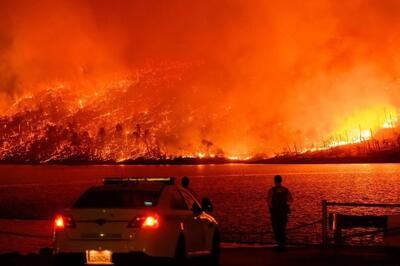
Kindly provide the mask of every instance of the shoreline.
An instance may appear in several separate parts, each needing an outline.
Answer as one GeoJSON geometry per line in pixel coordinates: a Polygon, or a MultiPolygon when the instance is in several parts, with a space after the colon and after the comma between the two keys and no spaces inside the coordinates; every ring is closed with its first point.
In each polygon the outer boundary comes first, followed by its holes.
{"type": "Polygon", "coordinates": [[[265,159],[243,160],[232,160],[224,158],[213,159],[213,158],[208,159],[190,158],[164,159],[146,159],[130,160],[118,162],[114,161],[90,160],[68,160],[45,162],[17,161],[19,160],[4,160],[0,161],[0,165],[69,165],[73,166],[86,165],[217,165],[240,164],[286,164],[290,165],[291,164],[295,165],[300,164],[383,164],[400,163],[400,156],[394,156],[392,157],[356,157],[318,158],[296,157],[285,157],[277,158],[277,157],[265,159]]]}

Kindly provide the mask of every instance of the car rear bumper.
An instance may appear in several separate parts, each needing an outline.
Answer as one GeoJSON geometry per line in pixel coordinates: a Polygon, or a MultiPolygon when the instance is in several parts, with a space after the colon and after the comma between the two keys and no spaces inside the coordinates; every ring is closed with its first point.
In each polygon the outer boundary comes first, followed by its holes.
{"type": "Polygon", "coordinates": [[[115,254],[138,253],[142,253],[152,257],[172,257],[175,255],[175,251],[178,235],[172,234],[169,235],[159,230],[148,230],[145,232],[136,232],[132,238],[133,239],[100,239],[102,240],[94,239],[71,239],[66,232],[57,232],[54,239],[53,248],[55,254],[62,253],[81,253],[85,254],[87,250],[108,250],[115,254]]]}
{"type": "Polygon", "coordinates": [[[71,240],[67,241],[58,241],[54,243],[54,250],[55,254],[62,253],[84,253],[88,250],[109,250],[116,253],[144,252],[146,251],[146,248],[132,241],[127,241],[123,240],[119,241],[100,241],[71,240]]]}
{"type": "MultiPolygon", "coordinates": [[[[116,265],[126,265],[134,263],[135,264],[148,264],[149,262],[154,263],[162,263],[169,262],[173,259],[170,258],[156,257],[149,256],[142,252],[131,252],[127,253],[113,253],[112,258],[112,262],[116,265]]],[[[55,255],[56,264],[67,265],[86,265],[86,253],[59,253],[55,255]]]]}
{"type": "Polygon", "coordinates": [[[145,241],[123,240],[107,240],[99,241],[77,240],[65,240],[63,241],[55,241],[53,246],[54,254],[86,254],[86,251],[93,250],[108,250],[115,254],[143,254],[150,257],[174,257],[176,244],[172,242],[168,244],[163,241],[145,241]]]}

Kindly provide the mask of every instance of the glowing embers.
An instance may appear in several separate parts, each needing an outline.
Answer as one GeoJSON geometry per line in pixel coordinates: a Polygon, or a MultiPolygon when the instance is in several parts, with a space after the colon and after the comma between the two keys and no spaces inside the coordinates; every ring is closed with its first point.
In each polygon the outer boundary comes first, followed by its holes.
{"type": "Polygon", "coordinates": [[[340,123],[336,131],[332,132],[330,137],[324,140],[321,145],[314,145],[310,148],[303,149],[301,153],[316,152],[325,151],[337,147],[342,147],[345,151],[347,148],[352,149],[356,147],[360,144],[366,143],[370,151],[374,145],[379,150],[388,148],[397,140],[399,132],[397,130],[399,126],[399,115],[396,108],[392,107],[381,107],[368,108],[354,112],[340,123]]]}
{"type": "Polygon", "coordinates": [[[376,107],[362,110],[355,112],[350,116],[344,119],[341,125],[328,142],[324,147],[334,147],[355,144],[373,139],[385,129],[395,129],[398,125],[398,114],[395,107],[376,107]]]}
{"type": "Polygon", "coordinates": [[[391,128],[395,128],[398,124],[398,118],[397,116],[395,117],[390,116],[388,119],[386,119],[382,126],[382,127],[386,129],[391,128]]]}
{"type": "Polygon", "coordinates": [[[347,137],[346,135],[347,140],[341,140],[343,139],[335,140],[334,140],[328,144],[329,147],[333,147],[346,145],[353,144],[361,143],[362,141],[366,141],[372,138],[372,130],[359,130],[358,132],[355,130],[353,130],[347,137]],[[350,140],[349,137],[349,136],[352,136],[350,140]]]}
{"type": "MultiPolygon", "coordinates": [[[[191,65],[177,62],[166,62],[158,64],[152,64],[133,70],[90,76],[81,79],[65,80],[53,80],[34,85],[32,92],[21,95],[9,109],[0,118],[0,160],[14,162],[46,163],[55,162],[64,163],[87,162],[123,162],[131,160],[153,160],[173,158],[185,155],[176,147],[182,143],[176,143],[180,133],[186,125],[182,121],[174,122],[173,106],[168,104],[170,95],[165,95],[165,90],[179,88],[182,81],[182,76],[191,65]],[[175,140],[171,145],[171,138],[175,140]]],[[[195,154],[200,151],[190,147],[190,154],[195,154]]],[[[179,109],[183,114],[190,113],[179,109]]],[[[185,143],[190,141],[185,138],[185,143]]]]}
{"type": "Polygon", "coordinates": [[[266,158],[280,153],[281,149],[288,154],[326,150],[335,147],[355,144],[370,140],[395,139],[394,133],[398,126],[398,118],[397,109],[389,106],[368,107],[353,111],[359,107],[354,106],[347,110],[336,110],[323,121],[313,121],[316,129],[308,132],[306,126],[296,124],[286,126],[285,117],[273,120],[277,125],[271,134],[260,134],[259,130],[270,132],[269,123],[263,123],[251,130],[246,129],[251,121],[236,120],[235,114],[229,113],[236,108],[225,102],[213,111],[212,125],[216,124],[216,128],[203,126],[210,124],[207,109],[194,108],[186,100],[183,106],[176,102],[174,93],[164,96],[164,91],[179,93],[180,89],[172,89],[177,84],[176,88],[181,88],[179,71],[155,71],[151,69],[141,71],[136,75],[120,75],[110,80],[106,78],[93,82],[64,83],[48,85],[40,92],[21,97],[5,116],[0,119],[0,160],[13,162],[36,163],[79,163],[83,162],[130,163],[136,161],[152,161],[196,159],[200,162],[236,162],[255,158],[266,158]],[[222,129],[219,124],[221,118],[227,120],[222,129]],[[238,124],[240,128],[239,133],[232,133],[238,124]],[[287,143],[295,148],[286,149],[287,143]],[[243,139],[242,130],[247,135],[243,139]],[[276,133],[280,138],[273,138],[276,133]],[[220,110],[228,110],[228,114],[220,110]],[[151,94],[144,93],[151,90],[151,94]],[[384,133],[379,136],[383,128],[384,133]]]}

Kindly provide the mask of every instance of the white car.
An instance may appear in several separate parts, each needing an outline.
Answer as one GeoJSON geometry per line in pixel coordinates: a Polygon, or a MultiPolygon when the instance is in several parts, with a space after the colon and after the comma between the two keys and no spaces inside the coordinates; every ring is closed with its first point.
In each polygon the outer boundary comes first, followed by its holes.
{"type": "Polygon", "coordinates": [[[90,188],[82,195],[72,207],[56,215],[54,222],[54,253],[56,263],[71,265],[71,262],[86,264],[116,264],[128,262],[139,262],[157,258],[170,259],[177,264],[184,264],[187,259],[198,257],[206,258],[207,265],[217,265],[219,261],[219,254],[220,248],[218,224],[214,218],[209,214],[213,208],[210,201],[206,198],[202,200],[202,207],[191,190],[175,185],[175,178],[106,178],[103,185],[90,188]]]}

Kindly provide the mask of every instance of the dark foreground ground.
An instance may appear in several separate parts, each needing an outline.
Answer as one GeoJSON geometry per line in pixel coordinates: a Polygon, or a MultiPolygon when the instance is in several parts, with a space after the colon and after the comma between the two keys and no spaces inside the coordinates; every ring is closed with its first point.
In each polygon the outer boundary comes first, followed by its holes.
{"type": "MultiPolygon", "coordinates": [[[[261,265],[266,266],[275,265],[279,266],[294,265],[338,265],[342,266],[347,265],[374,265],[378,266],[383,265],[400,265],[400,250],[387,250],[382,248],[370,247],[342,247],[338,248],[302,247],[298,247],[288,248],[285,252],[273,250],[275,248],[245,248],[226,248],[222,249],[221,258],[221,266],[232,266],[241,265],[256,266],[261,265]]],[[[36,254],[20,255],[17,253],[0,254],[0,265],[9,266],[20,266],[24,265],[37,266],[48,266],[52,265],[52,258],[50,254],[46,253],[40,255],[36,254]]]]}
{"type": "Polygon", "coordinates": [[[221,258],[222,258],[221,265],[239,265],[262,265],[266,266],[279,265],[283,266],[292,265],[338,265],[342,266],[347,265],[400,265],[400,250],[385,250],[380,248],[362,247],[321,248],[319,247],[297,247],[295,248],[289,248],[284,252],[280,252],[276,251],[272,248],[234,249],[224,249],[221,258]]]}

